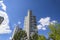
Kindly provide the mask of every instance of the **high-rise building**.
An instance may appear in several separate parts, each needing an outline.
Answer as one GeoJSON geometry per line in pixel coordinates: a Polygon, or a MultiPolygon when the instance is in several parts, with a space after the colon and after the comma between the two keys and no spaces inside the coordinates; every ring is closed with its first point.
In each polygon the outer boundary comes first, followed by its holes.
{"type": "Polygon", "coordinates": [[[28,10],[28,14],[29,15],[25,16],[24,25],[24,30],[26,31],[27,35],[27,39],[30,40],[30,37],[35,33],[37,33],[37,27],[36,20],[36,16],[34,16],[32,15],[32,11],[30,10],[28,10]]]}

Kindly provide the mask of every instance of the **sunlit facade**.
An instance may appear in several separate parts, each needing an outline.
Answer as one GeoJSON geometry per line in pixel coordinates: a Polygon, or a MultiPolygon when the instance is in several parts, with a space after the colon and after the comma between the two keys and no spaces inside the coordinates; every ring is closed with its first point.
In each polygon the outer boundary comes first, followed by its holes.
{"type": "Polygon", "coordinates": [[[14,40],[14,35],[20,31],[21,30],[23,30],[18,26],[20,25],[15,25],[15,27],[13,33],[11,40],[14,40]]]}
{"type": "Polygon", "coordinates": [[[32,15],[32,11],[30,10],[28,10],[28,14],[29,15],[25,16],[24,25],[24,30],[26,31],[27,35],[27,39],[30,40],[30,37],[35,33],[37,33],[37,25],[36,20],[36,16],[34,16],[32,15]]]}

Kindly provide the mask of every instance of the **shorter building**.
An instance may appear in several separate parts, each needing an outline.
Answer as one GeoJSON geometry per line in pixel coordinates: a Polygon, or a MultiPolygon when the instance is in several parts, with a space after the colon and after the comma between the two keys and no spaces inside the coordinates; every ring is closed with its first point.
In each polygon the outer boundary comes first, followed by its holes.
{"type": "Polygon", "coordinates": [[[10,40],[14,40],[14,35],[21,30],[23,29],[18,27],[20,26],[19,25],[15,25],[14,31],[13,32],[12,39],[10,40]]]}

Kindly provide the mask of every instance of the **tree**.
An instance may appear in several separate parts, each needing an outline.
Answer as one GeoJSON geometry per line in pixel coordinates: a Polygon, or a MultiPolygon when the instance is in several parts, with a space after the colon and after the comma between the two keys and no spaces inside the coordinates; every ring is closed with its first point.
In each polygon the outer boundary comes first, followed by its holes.
{"type": "Polygon", "coordinates": [[[25,40],[27,35],[25,31],[24,30],[20,30],[19,32],[15,34],[13,39],[16,40],[25,40]]]}
{"type": "Polygon", "coordinates": [[[38,40],[46,40],[45,36],[41,35],[39,35],[38,38],[38,40]]]}
{"type": "Polygon", "coordinates": [[[38,35],[39,34],[35,33],[30,37],[30,40],[37,40],[38,39],[38,35]]]}
{"type": "Polygon", "coordinates": [[[49,40],[51,39],[54,40],[60,40],[60,24],[50,24],[49,26],[50,30],[49,35],[49,40]]]}

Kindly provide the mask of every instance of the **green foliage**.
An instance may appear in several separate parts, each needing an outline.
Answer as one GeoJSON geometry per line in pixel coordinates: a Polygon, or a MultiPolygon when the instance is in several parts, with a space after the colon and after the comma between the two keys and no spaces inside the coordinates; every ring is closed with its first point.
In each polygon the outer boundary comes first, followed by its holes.
{"type": "Polygon", "coordinates": [[[41,35],[39,35],[36,33],[34,34],[33,34],[31,39],[29,40],[46,40],[45,36],[41,35]]]}
{"type": "Polygon", "coordinates": [[[58,40],[60,40],[60,24],[56,24],[54,25],[50,24],[49,26],[50,30],[49,35],[49,39],[58,40]]]}
{"type": "MultiPolygon", "coordinates": [[[[23,38],[27,36],[25,32],[26,31],[20,30],[19,32],[14,35],[14,40],[15,40],[26,40],[23,38]],[[21,39],[21,38],[22,38],[23,39],[21,39]]],[[[36,33],[32,35],[30,39],[31,40],[46,40],[46,39],[42,34],[41,36],[36,33]]]]}
{"type": "Polygon", "coordinates": [[[31,40],[37,40],[38,38],[38,34],[36,32],[35,35],[34,33],[30,39],[31,40]]]}
{"type": "Polygon", "coordinates": [[[14,40],[20,40],[22,39],[20,38],[25,39],[23,38],[27,36],[25,32],[26,31],[20,30],[19,32],[14,35],[14,40]]]}
{"type": "Polygon", "coordinates": [[[38,40],[46,40],[45,36],[41,35],[39,35],[38,38],[38,40]]]}

